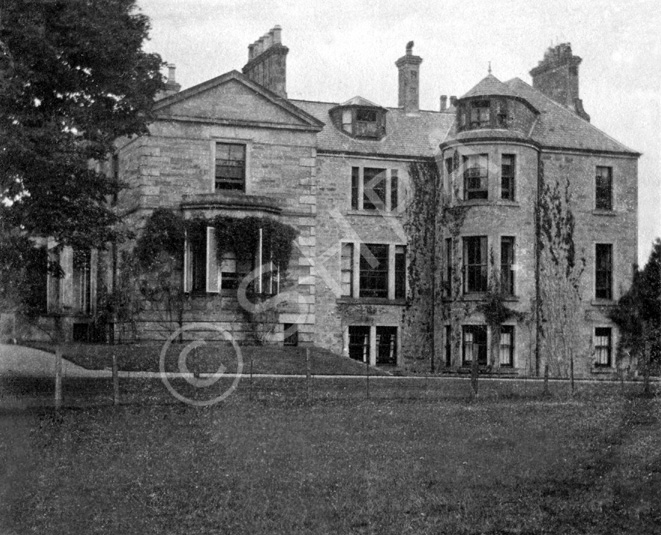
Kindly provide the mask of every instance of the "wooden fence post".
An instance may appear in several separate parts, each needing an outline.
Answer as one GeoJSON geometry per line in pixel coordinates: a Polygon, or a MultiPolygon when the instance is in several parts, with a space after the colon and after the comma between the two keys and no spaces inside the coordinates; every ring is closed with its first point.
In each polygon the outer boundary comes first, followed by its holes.
{"type": "Polygon", "coordinates": [[[57,409],[61,408],[62,402],[62,352],[59,345],[56,350],[55,357],[55,408],[57,409]]]}
{"type": "Polygon", "coordinates": [[[307,397],[309,403],[311,399],[311,370],[310,353],[310,349],[306,347],[306,370],[307,392],[307,397]]]}
{"type": "Polygon", "coordinates": [[[113,405],[119,405],[120,402],[119,385],[118,367],[117,356],[113,352],[112,359],[112,368],[113,390],[113,405]]]}

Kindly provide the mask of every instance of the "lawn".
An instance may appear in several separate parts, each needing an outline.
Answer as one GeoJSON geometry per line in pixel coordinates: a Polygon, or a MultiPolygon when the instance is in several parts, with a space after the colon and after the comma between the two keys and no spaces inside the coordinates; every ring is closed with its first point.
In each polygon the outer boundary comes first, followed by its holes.
{"type": "MultiPolygon", "coordinates": [[[[78,365],[88,369],[111,369],[113,354],[117,357],[119,370],[159,372],[161,352],[164,346],[164,342],[143,342],[141,343],[112,345],[102,344],[67,343],[61,345],[64,357],[78,365]]],[[[244,373],[249,373],[251,364],[255,374],[306,374],[307,367],[305,347],[274,346],[240,346],[244,373]]],[[[235,372],[237,365],[236,351],[229,344],[209,343],[190,350],[186,362],[190,372],[216,372],[220,364],[224,365],[227,372],[235,372]]],[[[317,375],[360,375],[366,372],[364,365],[348,358],[339,356],[324,349],[314,347],[310,349],[310,364],[311,372],[317,375]]],[[[173,343],[166,349],[164,361],[166,371],[179,371],[179,353],[187,350],[188,343],[181,344],[173,343]]],[[[55,344],[35,342],[31,346],[51,352],[55,352],[55,344]]],[[[385,374],[384,371],[372,368],[370,374],[385,374]]]]}
{"type": "Polygon", "coordinates": [[[330,396],[331,389],[317,385],[315,403],[306,402],[304,382],[289,380],[287,396],[250,396],[246,385],[223,402],[201,410],[158,395],[155,383],[130,382],[131,393],[153,391],[154,404],[130,403],[137,399],[127,394],[127,405],[69,408],[56,413],[49,409],[7,410],[0,414],[0,533],[7,534],[187,534],[208,533],[255,534],[387,534],[624,533],[639,534],[658,533],[661,522],[661,400],[620,395],[617,390],[585,390],[572,399],[558,390],[555,398],[540,398],[534,389],[499,392],[496,383],[485,384],[484,399],[469,403],[462,397],[468,382],[447,380],[447,396],[425,397],[439,389],[419,390],[416,399],[384,397],[375,379],[371,398],[366,400],[363,380],[331,381],[346,397],[330,396]]]}

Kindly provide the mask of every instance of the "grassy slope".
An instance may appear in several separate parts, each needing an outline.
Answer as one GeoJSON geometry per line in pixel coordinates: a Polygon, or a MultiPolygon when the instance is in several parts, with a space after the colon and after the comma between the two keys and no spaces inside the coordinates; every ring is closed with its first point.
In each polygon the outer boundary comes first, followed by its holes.
{"type": "Polygon", "coordinates": [[[318,403],[311,406],[296,402],[251,401],[235,395],[222,404],[200,410],[183,405],[126,406],[62,411],[59,416],[49,412],[20,412],[0,414],[0,528],[0,532],[161,534],[220,533],[273,534],[376,533],[380,534],[427,533],[655,533],[661,521],[661,401],[608,396],[578,400],[494,400],[469,404],[457,401],[427,402],[364,401],[318,403]]]}
{"type": "MultiPolygon", "coordinates": [[[[87,369],[109,369],[112,364],[112,354],[117,356],[119,369],[127,371],[159,371],[159,362],[163,343],[143,343],[114,345],[70,343],[62,345],[65,358],[87,369]]],[[[261,346],[241,346],[241,351],[245,373],[249,373],[250,361],[253,365],[253,373],[302,374],[306,373],[306,362],[305,347],[261,346]]],[[[231,346],[210,343],[192,350],[186,362],[190,372],[216,372],[220,364],[224,365],[229,373],[236,371],[236,355],[231,346]]],[[[334,375],[342,374],[359,375],[366,373],[364,365],[350,359],[341,357],[329,351],[318,348],[311,348],[311,371],[317,375],[327,374],[334,375]]],[[[172,344],[168,349],[164,360],[167,371],[179,371],[178,358],[180,351],[186,350],[187,344],[172,344]]],[[[32,343],[33,347],[54,352],[56,346],[46,343],[32,343]]],[[[385,373],[373,368],[369,373],[378,374],[385,373]]]]}

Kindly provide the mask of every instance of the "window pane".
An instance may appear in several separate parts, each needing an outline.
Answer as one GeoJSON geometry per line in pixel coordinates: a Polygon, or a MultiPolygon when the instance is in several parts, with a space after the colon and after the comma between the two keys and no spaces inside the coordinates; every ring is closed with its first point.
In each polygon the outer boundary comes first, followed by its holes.
{"type": "Polygon", "coordinates": [[[471,364],[473,358],[478,358],[478,365],[485,366],[487,363],[487,333],[486,326],[482,325],[471,325],[469,326],[463,326],[463,364],[467,365],[471,364]]]}
{"type": "Polygon", "coordinates": [[[391,211],[395,212],[398,208],[399,200],[399,191],[398,170],[394,169],[391,172],[391,211]]]}
{"type": "Polygon", "coordinates": [[[487,261],[487,237],[470,237],[464,239],[464,288],[465,292],[486,292],[488,280],[487,261]]]}
{"type": "Polygon", "coordinates": [[[356,167],[352,167],[351,200],[351,208],[358,211],[359,207],[358,203],[359,201],[359,188],[360,172],[360,168],[356,167]]]}
{"type": "Polygon", "coordinates": [[[501,326],[500,343],[500,366],[513,366],[514,340],[514,326],[501,326]]]}
{"type": "Polygon", "coordinates": [[[216,143],[215,190],[243,190],[245,177],[245,146],[237,144],[216,143]]]}
{"type": "Polygon", "coordinates": [[[612,167],[597,167],[596,178],[596,209],[607,210],[612,210],[612,167]]]}
{"type": "Polygon", "coordinates": [[[612,244],[597,244],[595,258],[595,295],[597,299],[612,299],[612,244]]]}
{"type": "Polygon", "coordinates": [[[363,168],[363,183],[364,187],[363,196],[363,210],[384,210],[386,197],[386,174],[384,169],[363,168]]]}
{"type": "Polygon", "coordinates": [[[365,244],[361,244],[360,271],[360,297],[371,297],[388,298],[388,245],[365,244]]]}
{"type": "Polygon", "coordinates": [[[514,262],[514,237],[501,237],[501,288],[504,293],[508,295],[514,295],[514,272],[513,268],[514,262]]]}
{"type": "Polygon", "coordinates": [[[611,366],[612,345],[611,340],[611,328],[595,328],[595,352],[596,366],[602,366],[607,367],[611,366]]]}
{"type": "Polygon", "coordinates": [[[395,249],[395,296],[394,294],[395,299],[404,299],[406,296],[406,246],[396,246],[395,249]]]}
{"type": "Polygon", "coordinates": [[[370,327],[366,326],[349,326],[349,358],[363,362],[368,362],[369,358],[369,348],[370,342],[369,338],[370,334],[370,327]]]}
{"type": "Polygon", "coordinates": [[[466,200],[477,199],[488,199],[488,156],[483,154],[481,155],[464,156],[464,197],[466,200]]]}
{"type": "Polygon", "coordinates": [[[501,176],[501,198],[507,200],[514,200],[515,163],[515,155],[502,155],[501,176]]]}
{"type": "Polygon", "coordinates": [[[397,365],[397,327],[376,327],[376,343],[377,349],[376,362],[380,365],[397,365]]]}
{"type": "Polygon", "coordinates": [[[346,243],[342,244],[341,261],[341,280],[342,296],[353,296],[353,253],[354,249],[353,244],[346,243]]]}

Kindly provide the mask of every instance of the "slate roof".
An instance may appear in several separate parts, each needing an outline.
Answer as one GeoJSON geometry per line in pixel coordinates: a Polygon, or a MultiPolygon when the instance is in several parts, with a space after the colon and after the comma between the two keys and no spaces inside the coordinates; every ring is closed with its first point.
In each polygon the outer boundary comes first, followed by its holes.
{"type": "Polygon", "coordinates": [[[443,112],[421,111],[415,115],[408,115],[400,108],[386,108],[386,135],[380,140],[355,139],[336,128],[329,117],[329,110],[339,105],[335,103],[318,102],[290,99],[291,103],[326,124],[317,135],[318,150],[349,153],[417,157],[433,157],[439,150],[439,144],[446,138],[454,120],[455,111],[452,107],[443,112]]]}
{"type": "Polygon", "coordinates": [[[546,147],[625,153],[634,156],[641,154],[620,143],[587,121],[578,116],[571,110],[556,102],[517,77],[504,84],[517,96],[526,100],[541,113],[532,131],[531,139],[546,147]]]}
{"type": "Polygon", "coordinates": [[[515,97],[517,96],[509,87],[499,80],[493,75],[493,74],[489,74],[470,90],[459,99],[481,96],[500,96],[515,97]]]}
{"type": "Polygon", "coordinates": [[[356,96],[343,103],[339,106],[355,106],[376,107],[378,108],[382,107],[360,96],[356,96]]]}

